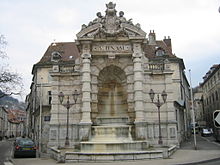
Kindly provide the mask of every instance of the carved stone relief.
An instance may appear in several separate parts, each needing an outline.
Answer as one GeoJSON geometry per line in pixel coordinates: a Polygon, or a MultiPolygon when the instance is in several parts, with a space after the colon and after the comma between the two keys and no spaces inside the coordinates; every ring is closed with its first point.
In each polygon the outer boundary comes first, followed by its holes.
{"type": "Polygon", "coordinates": [[[140,24],[138,23],[135,25],[133,24],[132,19],[127,20],[124,16],[124,12],[122,11],[119,12],[119,16],[117,16],[117,12],[115,8],[116,4],[115,4],[111,2],[107,4],[106,5],[107,8],[105,12],[105,16],[102,16],[101,12],[97,12],[97,18],[96,18],[87,25],[83,24],[82,27],[81,31],[77,34],[77,38],[95,38],[114,37],[116,36],[121,37],[131,37],[138,36],[145,37],[146,33],[140,28],[140,24]]]}

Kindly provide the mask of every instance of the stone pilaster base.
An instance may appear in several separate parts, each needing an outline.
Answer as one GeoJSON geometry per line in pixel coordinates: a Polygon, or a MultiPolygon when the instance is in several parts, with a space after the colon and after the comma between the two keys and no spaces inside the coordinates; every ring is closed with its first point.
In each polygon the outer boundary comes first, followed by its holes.
{"type": "Polygon", "coordinates": [[[136,140],[147,140],[147,122],[137,122],[133,123],[135,124],[135,136],[136,140]]]}
{"type": "Polygon", "coordinates": [[[80,123],[79,126],[79,140],[82,141],[88,141],[90,139],[91,135],[91,123],[80,123]]]}

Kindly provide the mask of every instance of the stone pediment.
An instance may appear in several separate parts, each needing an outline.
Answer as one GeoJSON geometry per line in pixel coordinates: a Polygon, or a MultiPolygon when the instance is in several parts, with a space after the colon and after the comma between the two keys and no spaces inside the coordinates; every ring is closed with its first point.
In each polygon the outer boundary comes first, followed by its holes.
{"type": "Polygon", "coordinates": [[[106,5],[107,9],[106,10],[106,14],[104,17],[99,11],[97,14],[97,18],[96,18],[87,25],[83,24],[82,27],[81,31],[77,34],[77,38],[80,39],[93,39],[97,38],[116,37],[120,37],[137,38],[141,38],[141,39],[145,38],[146,34],[142,29],[141,30],[140,24],[137,23],[136,25],[133,24],[132,19],[127,20],[124,16],[124,12],[122,11],[119,12],[119,16],[117,16],[115,8],[116,5],[111,2],[107,4],[106,5]]]}

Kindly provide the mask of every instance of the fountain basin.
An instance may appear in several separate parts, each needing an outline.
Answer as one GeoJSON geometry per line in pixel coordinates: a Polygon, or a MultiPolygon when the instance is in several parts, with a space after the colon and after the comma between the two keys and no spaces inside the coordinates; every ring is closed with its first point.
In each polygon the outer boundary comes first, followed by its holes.
{"type": "Polygon", "coordinates": [[[81,152],[85,152],[102,153],[110,153],[121,152],[142,151],[148,149],[148,143],[144,141],[137,141],[113,142],[93,142],[90,141],[86,142],[81,142],[81,152]]]}
{"type": "Polygon", "coordinates": [[[114,124],[110,125],[106,125],[96,126],[92,126],[92,137],[90,141],[95,142],[108,142],[112,141],[113,142],[117,142],[132,141],[131,132],[131,126],[129,125],[117,125],[114,124]]]}
{"type": "Polygon", "coordinates": [[[95,123],[95,124],[99,125],[108,124],[113,124],[117,123],[120,124],[124,124],[129,123],[129,121],[128,117],[97,117],[95,123]]]}
{"type": "Polygon", "coordinates": [[[111,153],[113,152],[105,153],[101,153],[79,152],[69,151],[63,152],[55,147],[51,147],[50,150],[51,157],[53,158],[59,162],[86,162],[111,161],[130,160],[152,159],[158,159],[167,158],[171,156],[177,149],[177,147],[175,144],[174,146],[170,146],[165,148],[153,148],[143,151],[130,151],[124,152],[126,151],[121,152],[117,152],[111,153]]]}

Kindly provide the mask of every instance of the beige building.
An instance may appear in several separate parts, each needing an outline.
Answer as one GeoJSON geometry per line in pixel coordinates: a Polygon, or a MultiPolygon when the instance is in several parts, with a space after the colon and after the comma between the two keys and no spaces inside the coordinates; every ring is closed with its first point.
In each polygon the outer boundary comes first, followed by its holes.
{"type": "Polygon", "coordinates": [[[6,135],[7,137],[8,125],[8,116],[7,118],[8,114],[8,111],[4,108],[6,107],[0,106],[0,139],[3,139],[6,135]]]}
{"type": "Polygon", "coordinates": [[[25,126],[26,116],[26,112],[22,110],[7,110],[8,114],[7,118],[8,122],[7,136],[10,137],[19,137],[27,135],[25,134],[26,130],[25,132],[26,127],[25,126]]]}
{"type": "Polygon", "coordinates": [[[25,111],[21,110],[10,110],[3,107],[0,107],[0,136],[1,138],[8,137],[17,137],[25,135],[25,125],[26,115],[25,111]]]}
{"type": "Polygon", "coordinates": [[[213,112],[220,109],[220,64],[217,64],[213,65],[203,78],[203,82],[200,85],[202,89],[203,93],[202,100],[203,100],[204,112],[204,118],[207,124],[207,126],[212,127],[213,127],[213,112]]]}
{"type": "Polygon", "coordinates": [[[198,124],[200,126],[206,126],[205,115],[204,107],[203,102],[203,91],[201,87],[202,86],[198,86],[194,88],[193,87],[193,92],[194,104],[195,120],[198,124]]]}
{"type": "Polygon", "coordinates": [[[151,30],[148,35],[141,29],[140,24],[135,24],[130,20],[125,19],[123,12],[116,13],[115,4],[109,2],[104,16],[99,12],[96,18],[87,25],[82,25],[82,30],[76,35],[78,39],[74,42],[66,42],[52,43],[48,48],[39,62],[35,64],[32,71],[33,77],[33,81],[31,85],[31,92],[27,98],[28,106],[27,110],[28,114],[29,135],[41,144],[42,151],[46,152],[47,148],[53,146],[64,147],[67,134],[67,124],[70,147],[82,149],[82,144],[90,144],[95,141],[98,142],[108,137],[108,135],[114,139],[119,129],[124,129],[118,133],[127,136],[127,141],[142,141],[146,142],[150,145],[157,146],[160,132],[162,137],[163,145],[180,144],[186,136],[189,119],[189,85],[184,73],[185,66],[183,60],[174,55],[172,51],[172,46],[170,36],[161,40],[157,40],[155,32],[151,30]],[[67,108],[60,103],[59,99],[60,91],[65,95],[63,103],[67,103],[67,95],[70,103],[69,108],[69,120],[67,120],[68,112],[67,108]],[[154,102],[161,105],[160,110],[152,103],[149,93],[153,90],[155,94],[154,102]],[[72,95],[76,89],[79,95],[75,104],[72,95]],[[163,100],[161,95],[163,91],[167,94],[166,102],[162,105],[163,100]],[[109,134],[107,128],[112,128],[109,134]],[[158,122],[160,114],[160,124],[158,122]]]}

